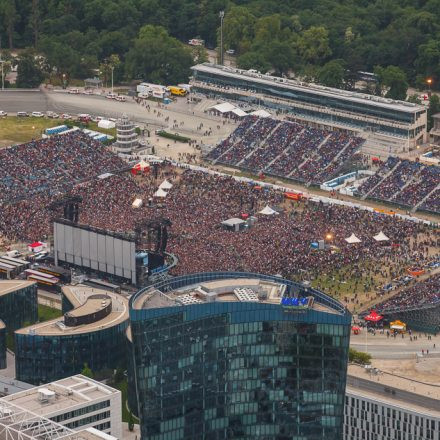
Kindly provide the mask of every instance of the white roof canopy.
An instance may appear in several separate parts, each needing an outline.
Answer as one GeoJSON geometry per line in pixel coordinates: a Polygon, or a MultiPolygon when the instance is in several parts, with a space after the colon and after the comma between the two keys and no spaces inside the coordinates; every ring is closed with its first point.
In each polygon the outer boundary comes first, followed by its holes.
{"type": "Polygon", "coordinates": [[[233,226],[238,225],[245,223],[245,221],[241,219],[237,218],[231,218],[222,222],[222,225],[233,227],[233,226]]]}
{"type": "Polygon", "coordinates": [[[173,185],[167,180],[165,180],[160,184],[159,188],[164,190],[168,190],[172,188],[173,185]]]}
{"type": "Polygon", "coordinates": [[[258,213],[265,215],[271,215],[278,214],[278,212],[274,210],[269,206],[268,205],[258,213]]]}
{"type": "Polygon", "coordinates": [[[138,198],[137,198],[133,201],[132,206],[134,208],[139,208],[141,207],[143,203],[142,199],[138,198]]]}
{"type": "Polygon", "coordinates": [[[221,113],[225,113],[230,112],[236,109],[237,108],[233,105],[227,102],[219,104],[218,104],[212,107],[211,108],[216,110],[221,113]]]}
{"type": "Polygon", "coordinates": [[[246,116],[247,114],[247,113],[243,111],[243,110],[239,108],[234,108],[236,109],[231,110],[231,113],[233,113],[238,116],[241,117],[246,116]]]}
{"type": "Polygon", "coordinates": [[[154,193],[154,197],[162,197],[160,198],[166,197],[168,193],[161,188],[160,188],[154,193]]]}
{"type": "Polygon", "coordinates": [[[379,242],[384,241],[389,241],[389,238],[381,231],[380,233],[373,237],[375,241],[379,242]]]}
{"type": "Polygon", "coordinates": [[[270,113],[262,109],[260,109],[251,113],[251,115],[262,117],[270,117],[271,115],[270,113]]]}
{"type": "Polygon", "coordinates": [[[361,240],[353,233],[347,238],[345,238],[345,241],[350,244],[361,243],[361,240]]]}

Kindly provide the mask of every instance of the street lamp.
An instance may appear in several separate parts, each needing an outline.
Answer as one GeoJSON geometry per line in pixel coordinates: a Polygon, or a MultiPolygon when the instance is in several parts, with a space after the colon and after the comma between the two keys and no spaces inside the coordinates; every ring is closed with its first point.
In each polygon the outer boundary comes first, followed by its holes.
{"type": "Polygon", "coordinates": [[[428,95],[431,96],[431,92],[432,78],[428,78],[426,81],[428,85],[429,89],[428,95]]]}
{"type": "Polygon", "coordinates": [[[224,15],[225,15],[224,11],[220,11],[219,16],[221,21],[220,38],[220,65],[222,65],[224,64],[223,45],[223,27],[224,15]]]}
{"type": "Polygon", "coordinates": [[[111,73],[112,71],[111,80],[111,92],[113,95],[113,78],[114,66],[111,66],[111,73]]]}
{"type": "Polygon", "coordinates": [[[326,236],[326,240],[331,241],[333,239],[333,235],[331,233],[327,233],[326,236]]]}

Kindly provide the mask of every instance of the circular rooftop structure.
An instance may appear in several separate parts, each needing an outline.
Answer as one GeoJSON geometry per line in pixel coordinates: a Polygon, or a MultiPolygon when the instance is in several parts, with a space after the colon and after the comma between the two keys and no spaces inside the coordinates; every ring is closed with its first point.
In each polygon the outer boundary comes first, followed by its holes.
{"type": "Polygon", "coordinates": [[[351,316],[347,309],[339,302],[320,291],[310,287],[276,276],[259,274],[247,272],[206,272],[186,275],[165,280],[158,282],[139,291],[130,300],[130,310],[134,314],[138,311],[207,304],[228,302],[268,304],[282,307],[286,310],[294,310],[307,309],[344,316],[351,316]]]}

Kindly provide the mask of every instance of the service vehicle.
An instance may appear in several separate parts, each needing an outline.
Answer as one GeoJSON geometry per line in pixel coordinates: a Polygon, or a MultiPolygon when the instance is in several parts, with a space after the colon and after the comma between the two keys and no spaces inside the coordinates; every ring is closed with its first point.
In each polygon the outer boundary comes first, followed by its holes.
{"type": "Polygon", "coordinates": [[[70,94],[78,94],[80,93],[79,89],[75,88],[71,88],[73,89],[69,89],[68,92],[70,94]]]}
{"type": "Polygon", "coordinates": [[[117,97],[118,96],[114,93],[108,93],[106,96],[107,99],[116,99],[117,97]]]}
{"type": "Polygon", "coordinates": [[[170,86],[167,88],[170,93],[175,96],[186,96],[188,92],[187,91],[187,90],[181,87],[175,86],[170,86]]]}
{"type": "Polygon", "coordinates": [[[71,116],[68,114],[63,114],[62,113],[61,118],[66,120],[71,119],[71,116]]]}
{"type": "Polygon", "coordinates": [[[29,116],[28,112],[23,111],[19,111],[18,113],[17,111],[17,117],[27,117],[29,116]]]}
{"type": "Polygon", "coordinates": [[[3,111],[0,111],[0,117],[6,117],[8,115],[7,112],[3,111]]]}
{"type": "Polygon", "coordinates": [[[116,100],[120,102],[124,102],[126,101],[126,97],[122,95],[118,95],[116,98],[116,100]]]}
{"type": "Polygon", "coordinates": [[[33,117],[35,117],[39,118],[44,117],[44,114],[41,112],[35,111],[31,113],[32,118],[33,117]]]}

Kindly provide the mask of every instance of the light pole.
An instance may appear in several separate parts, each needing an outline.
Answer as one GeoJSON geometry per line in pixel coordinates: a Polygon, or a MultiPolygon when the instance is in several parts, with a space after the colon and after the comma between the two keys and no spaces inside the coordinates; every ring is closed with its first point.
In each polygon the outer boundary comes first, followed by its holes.
{"type": "Polygon", "coordinates": [[[224,15],[225,15],[224,11],[220,11],[219,16],[221,21],[220,38],[220,65],[222,65],[224,64],[223,45],[223,27],[224,15]]]}
{"type": "Polygon", "coordinates": [[[431,94],[431,90],[432,78],[428,78],[426,81],[428,85],[429,89],[428,95],[430,98],[431,94]]]}
{"type": "Polygon", "coordinates": [[[114,66],[111,66],[111,73],[112,71],[111,80],[111,92],[113,95],[113,86],[114,88],[113,82],[113,78],[114,66]]]}
{"type": "Polygon", "coordinates": [[[4,91],[4,62],[6,61],[2,60],[1,59],[1,54],[0,56],[0,61],[2,69],[1,73],[2,79],[2,91],[4,91]]]}

